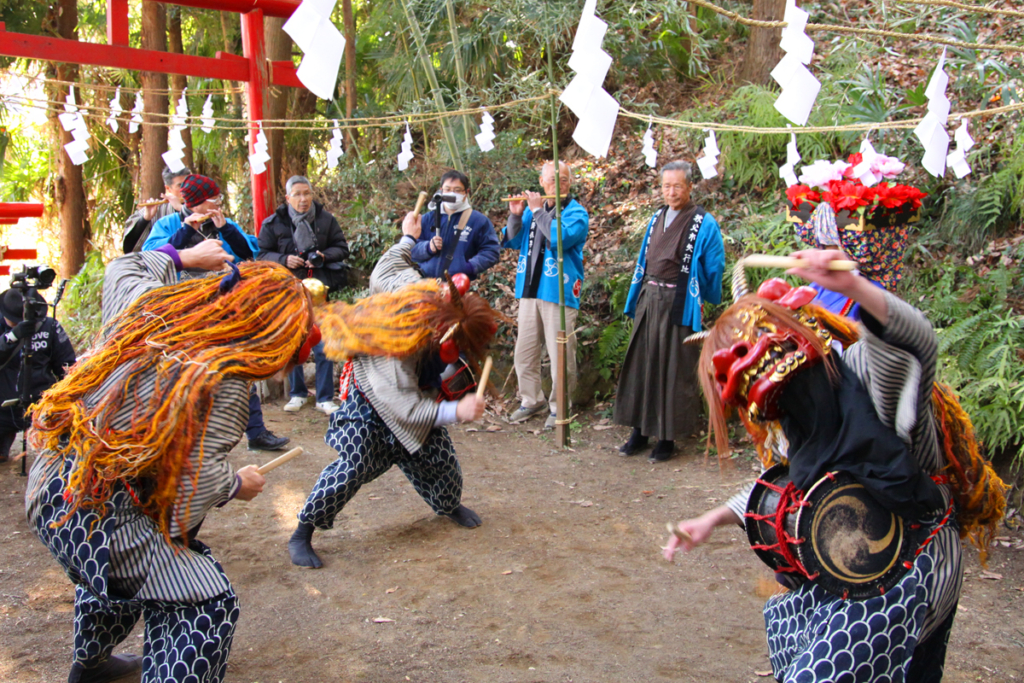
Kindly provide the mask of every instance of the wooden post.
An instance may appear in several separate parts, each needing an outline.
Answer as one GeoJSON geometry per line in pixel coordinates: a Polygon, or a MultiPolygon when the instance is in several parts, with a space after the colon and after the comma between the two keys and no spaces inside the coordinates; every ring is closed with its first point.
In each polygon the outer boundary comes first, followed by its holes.
{"type": "Polygon", "coordinates": [[[567,369],[566,357],[567,345],[563,260],[562,228],[561,224],[560,173],[557,127],[559,106],[554,91],[553,42],[549,41],[547,47],[549,86],[552,90],[551,99],[551,127],[555,185],[555,215],[560,323],[560,330],[557,337],[557,372],[553,373],[556,380],[556,443],[563,447],[570,446],[570,431],[568,422],[567,369]]]}

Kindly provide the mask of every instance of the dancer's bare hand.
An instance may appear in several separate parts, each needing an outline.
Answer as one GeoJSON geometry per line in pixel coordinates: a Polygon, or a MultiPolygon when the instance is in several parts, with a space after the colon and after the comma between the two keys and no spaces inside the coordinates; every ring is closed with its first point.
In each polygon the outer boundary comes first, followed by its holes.
{"type": "Polygon", "coordinates": [[[233,260],[231,255],[225,251],[220,240],[208,239],[193,247],[179,251],[178,254],[184,269],[197,269],[211,271],[219,271],[228,269],[227,262],[233,260]]]}
{"type": "Polygon", "coordinates": [[[250,465],[239,469],[236,473],[239,478],[241,483],[235,498],[245,501],[253,500],[258,494],[262,492],[265,484],[265,477],[259,473],[256,465],[250,465]]]}
{"type": "Polygon", "coordinates": [[[686,520],[678,523],[678,529],[688,536],[689,540],[680,539],[674,533],[664,549],[664,557],[671,562],[676,552],[681,548],[689,551],[706,542],[710,537],[715,527],[730,524],[737,524],[741,522],[728,506],[719,506],[696,518],[686,520]]]}
{"type": "Polygon", "coordinates": [[[835,249],[822,250],[814,249],[795,252],[790,255],[799,259],[807,264],[800,267],[789,269],[786,273],[796,275],[806,280],[817,283],[823,287],[832,291],[846,294],[856,283],[860,276],[850,271],[836,271],[828,269],[828,264],[834,260],[844,260],[848,257],[842,252],[835,249]]]}
{"type": "Polygon", "coordinates": [[[471,422],[479,419],[483,417],[485,406],[485,401],[482,397],[478,398],[475,394],[468,394],[458,401],[456,409],[456,415],[459,422],[471,422]]]}
{"type": "Polygon", "coordinates": [[[402,227],[403,234],[418,239],[422,231],[421,224],[421,219],[420,215],[414,212],[410,211],[403,220],[402,227]]]}

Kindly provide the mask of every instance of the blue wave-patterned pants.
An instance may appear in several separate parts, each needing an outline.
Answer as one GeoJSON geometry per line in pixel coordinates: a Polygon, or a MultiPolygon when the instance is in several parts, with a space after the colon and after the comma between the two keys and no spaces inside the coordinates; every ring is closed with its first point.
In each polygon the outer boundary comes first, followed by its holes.
{"type": "MultiPolygon", "coordinates": [[[[108,659],[115,647],[125,640],[141,618],[145,626],[142,683],[220,683],[224,678],[239,608],[237,596],[225,578],[228,590],[210,599],[197,602],[177,602],[126,597],[113,578],[109,541],[118,522],[116,514],[109,513],[101,517],[92,511],[81,509],[59,525],[68,510],[62,495],[74,458],[47,467],[41,458],[33,467],[30,490],[38,514],[29,516],[36,532],[75,585],[75,605],[73,661],[87,668],[95,667],[108,659]]],[[[192,538],[189,548],[212,559],[209,547],[192,538]]],[[[112,511],[126,494],[123,490],[117,492],[107,507],[112,511]]],[[[223,575],[223,569],[214,561],[217,570],[223,575]]]]}
{"type": "Polygon", "coordinates": [[[323,469],[298,516],[299,522],[312,524],[319,529],[332,529],[336,516],[361,487],[382,475],[394,465],[398,466],[419,494],[437,514],[450,514],[460,506],[462,491],[462,473],[449,435],[443,427],[433,429],[421,449],[413,455],[401,444],[359,390],[351,389],[341,407],[331,415],[325,442],[339,453],[339,458],[323,469]]]}
{"type": "Polygon", "coordinates": [[[922,642],[920,638],[929,606],[928,584],[934,572],[932,556],[924,552],[917,559],[912,570],[884,595],[860,601],[844,600],[809,582],[797,589],[769,599],[764,610],[770,658],[776,679],[784,683],[935,683],[941,681],[946,648],[955,610],[922,642]]]}
{"type": "Polygon", "coordinates": [[[225,674],[236,622],[239,615],[238,600],[233,591],[201,603],[188,604],[154,601],[100,600],[79,584],[75,593],[74,661],[88,668],[98,665],[107,659],[115,647],[126,638],[141,617],[145,625],[145,636],[143,656],[143,683],[221,683],[225,674]]]}

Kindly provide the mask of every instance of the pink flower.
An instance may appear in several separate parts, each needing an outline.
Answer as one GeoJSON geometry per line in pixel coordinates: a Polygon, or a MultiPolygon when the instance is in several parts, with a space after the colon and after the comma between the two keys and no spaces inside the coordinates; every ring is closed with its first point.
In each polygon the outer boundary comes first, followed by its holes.
{"type": "Polygon", "coordinates": [[[871,171],[886,178],[893,178],[899,175],[904,170],[905,164],[895,157],[890,157],[883,155],[879,155],[873,162],[871,166],[871,171]]]}
{"type": "Polygon", "coordinates": [[[828,189],[829,183],[833,181],[843,179],[843,173],[849,165],[847,162],[839,161],[833,163],[823,160],[816,160],[812,164],[803,166],[801,175],[799,177],[800,182],[810,187],[824,190],[828,189]]]}

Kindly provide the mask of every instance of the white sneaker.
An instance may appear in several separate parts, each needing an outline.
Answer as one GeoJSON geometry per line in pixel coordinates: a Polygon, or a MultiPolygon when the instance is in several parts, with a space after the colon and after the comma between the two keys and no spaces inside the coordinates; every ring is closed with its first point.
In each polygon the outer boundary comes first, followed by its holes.
{"type": "Polygon", "coordinates": [[[330,415],[334,412],[339,409],[340,406],[332,401],[327,401],[325,402],[318,402],[316,405],[316,409],[321,411],[326,415],[330,415]]]}
{"type": "Polygon", "coordinates": [[[296,397],[294,396],[283,406],[283,410],[287,412],[297,412],[307,403],[308,397],[296,397]]]}

